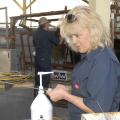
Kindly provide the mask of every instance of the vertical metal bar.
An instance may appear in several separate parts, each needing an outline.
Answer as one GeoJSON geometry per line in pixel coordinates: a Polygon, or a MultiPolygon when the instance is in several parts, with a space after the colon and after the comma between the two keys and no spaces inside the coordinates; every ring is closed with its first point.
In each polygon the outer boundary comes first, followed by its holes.
{"type": "Polygon", "coordinates": [[[24,44],[23,35],[20,31],[20,35],[21,47],[22,52],[21,53],[21,64],[23,72],[25,73],[26,65],[25,67],[26,62],[25,57],[25,51],[24,44]]]}
{"type": "MultiPolygon", "coordinates": [[[[32,12],[31,1],[31,0],[30,1],[30,16],[32,12]]],[[[30,21],[30,27],[32,27],[32,21],[30,21]]],[[[31,20],[31,17],[30,18],[31,20]]]]}
{"type": "Polygon", "coordinates": [[[26,7],[28,8],[37,0],[32,0],[34,1],[31,1],[29,5],[26,7]]]}
{"type": "MultiPolygon", "coordinates": [[[[8,34],[9,30],[8,21],[8,16],[7,7],[5,7],[5,11],[6,23],[6,38],[8,38],[9,32],[8,34]]],[[[7,39],[7,48],[9,48],[9,39],[7,39]]]]}
{"type": "MultiPolygon", "coordinates": [[[[23,0],[23,15],[26,15],[26,0],[23,0]]],[[[24,17],[23,22],[23,24],[26,25],[26,21],[24,17]]]]}
{"type": "Polygon", "coordinates": [[[31,50],[30,41],[30,36],[28,32],[27,37],[27,42],[29,54],[30,60],[30,64],[31,70],[32,72],[32,63],[33,65],[32,58],[31,50]]]}
{"type": "Polygon", "coordinates": [[[26,15],[26,0],[23,0],[23,15],[26,15]]]}
{"type": "Polygon", "coordinates": [[[8,24],[8,16],[7,7],[5,7],[5,11],[6,23],[6,37],[8,37],[8,27],[9,29],[8,24]]]}
{"type": "Polygon", "coordinates": [[[6,27],[6,36],[5,34],[6,38],[7,44],[7,49],[9,47],[9,43],[7,39],[8,39],[8,28],[9,30],[8,23],[8,18],[7,7],[2,7],[4,8],[0,8],[0,10],[4,9],[5,11],[5,19],[6,23],[5,21],[6,27]]]}

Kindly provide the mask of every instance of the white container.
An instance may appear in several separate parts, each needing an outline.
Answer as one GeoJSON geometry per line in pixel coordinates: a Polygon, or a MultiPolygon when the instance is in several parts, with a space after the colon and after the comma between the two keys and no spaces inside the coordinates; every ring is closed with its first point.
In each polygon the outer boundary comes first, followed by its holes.
{"type": "Polygon", "coordinates": [[[31,110],[31,120],[53,120],[52,113],[53,115],[53,108],[51,103],[47,97],[44,93],[43,87],[42,84],[42,75],[46,74],[50,74],[54,72],[38,72],[38,75],[40,75],[40,84],[38,94],[37,96],[32,103],[30,108],[31,110]]]}

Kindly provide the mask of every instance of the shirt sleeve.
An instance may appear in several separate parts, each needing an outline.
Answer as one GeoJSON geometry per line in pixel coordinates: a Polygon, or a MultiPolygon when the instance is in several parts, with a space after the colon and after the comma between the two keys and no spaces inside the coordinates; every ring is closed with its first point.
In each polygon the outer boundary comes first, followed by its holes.
{"type": "Polygon", "coordinates": [[[87,86],[87,90],[89,94],[89,97],[83,99],[84,103],[94,111],[97,112],[109,112],[110,108],[112,104],[113,98],[114,97],[117,84],[117,79],[115,73],[114,67],[114,63],[108,58],[104,57],[106,58],[102,57],[104,58],[100,58],[96,59],[96,60],[93,67],[91,69],[88,79],[87,86]]]}

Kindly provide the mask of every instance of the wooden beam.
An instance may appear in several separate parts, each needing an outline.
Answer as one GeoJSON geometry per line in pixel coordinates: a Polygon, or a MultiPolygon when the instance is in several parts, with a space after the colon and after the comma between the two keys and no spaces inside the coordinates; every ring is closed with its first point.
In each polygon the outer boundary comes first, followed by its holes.
{"type": "Polygon", "coordinates": [[[11,18],[19,20],[17,19],[20,19],[30,17],[37,17],[44,16],[57,15],[64,14],[68,12],[70,10],[61,10],[59,11],[53,11],[47,12],[35,13],[23,15],[11,17],[11,18]]]}
{"type": "MultiPolygon", "coordinates": [[[[39,22],[39,20],[33,19],[25,19],[28,21],[39,22]]],[[[49,19],[47,20],[51,22],[52,21],[57,21],[61,18],[58,18],[54,19],[49,19]]]]}

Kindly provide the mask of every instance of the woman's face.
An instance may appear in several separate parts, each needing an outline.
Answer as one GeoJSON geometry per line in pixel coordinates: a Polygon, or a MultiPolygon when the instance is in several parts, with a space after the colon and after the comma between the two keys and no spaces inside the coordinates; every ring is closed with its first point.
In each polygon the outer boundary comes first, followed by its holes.
{"type": "Polygon", "coordinates": [[[91,49],[91,37],[90,33],[88,29],[83,29],[79,26],[81,25],[75,24],[72,26],[71,25],[72,30],[71,28],[71,32],[69,36],[72,41],[72,42],[76,48],[77,48],[80,53],[85,53],[90,51],[91,49]]]}

